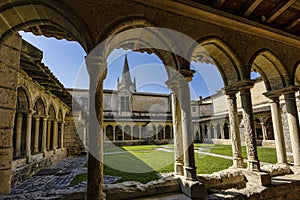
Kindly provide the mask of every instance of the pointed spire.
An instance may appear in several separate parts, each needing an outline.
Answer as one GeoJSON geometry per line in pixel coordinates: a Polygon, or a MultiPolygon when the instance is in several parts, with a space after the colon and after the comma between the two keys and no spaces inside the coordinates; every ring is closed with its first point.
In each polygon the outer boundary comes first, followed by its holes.
{"type": "Polygon", "coordinates": [[[118,85],[118,90],[123,88],[127,88],[128,89],[132,92],[135,92],[135,86],[131,79],[131,75],[129,70],[129,66],[127,57],[127,53],[125,56],[124,66],[123,67],[122,76],[120,81],[118,85]]]}
{"type": "Polygon", "coordinates": [[[124,83],[126,84],[124,85],[128,85],[128,83],[132,83],[131,79],[130,70],[129,72],[129,67],[128,62],[127,55],[126,53],[125,58],[124,65],[122,75],[122,80],[120,80],[124,83]]]}

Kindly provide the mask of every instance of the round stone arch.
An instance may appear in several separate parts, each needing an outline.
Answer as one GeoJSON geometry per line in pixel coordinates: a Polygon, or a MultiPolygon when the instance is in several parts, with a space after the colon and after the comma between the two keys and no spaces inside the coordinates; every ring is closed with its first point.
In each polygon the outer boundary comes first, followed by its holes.
{"type": "Polygon", "coordinates": [[[93,48],[93,41],[92,36],[86,24],[76,12],[69,6],[61,1],[52,2],[44,1],[37,1],[35,2],[27,0],[21,1],[13,0],[0,5],[0,12],[1,16],[0,21],[1,26],[0,33],[0,45],[2,45],[5,39],[21,30],[30,31],[37,35],[44,35],[50,37],[55,37],[58,39],[64,39],[78,41],[87,52],[93,48]],[[49,27],[51,31],[48,31],[49,27]]]}
{"type": "Polygon", "coordinates": [[[267,49],[261,49],[254,53],[254,54],[250,60],[249,65],[253,70],[259,72],[262,77],[264,81],[267,91],[275,90],[278,89],[283,88],[291,84],[291,81],[289,75],[281,61],[271,50],[267,49]]]}
{"type": "Polygon", "coordinates": [[[233,50],[222,40],[215,36],[207,36],[198,40],[199,45],[198,45],[191,50],[191,61],[200,62],[206,62],[214,64],[218,69],[222,77],[225,86],[233,84],[241,79],[242,71],[240,67],[242,66],[240,61],[233,50]]]}
{"type": "Polygon", "coordinates": [[[300,59],[296,64],[294,68],[293,74],[294,80],[292,80],[296,86],[300,86],[300,59]]]}
{"type": "Polygon", "coordinates": [[[150,54],[152,53],[156,55],[161,60],[164,65],[175,69],[179,69],[179,62],[177,56],[169,50],[176,47],[176,40],[171,38],[173,37],[169,34],[163,34],[155,32],[155,29],[146,29],[151,27],[153,28],[157,26],[155,23],[148,20],[141,16],[132,16],[128,17],[120,18],[119,19],[107,25],[100,34],[96,37],[96,44],[101,44],[102,47],[105,46],[105,51],[101,51],[101,48],[97,48],[97,47],[93,50],[98,56],[102,57],[101,61],[105,61],[108,56],[115,49],[130,49],[137,52],[146,52],[150,54]],[[150,37],[149,41],[145,40],[145,35],[150,37]],[[163,49],[155,48],[162,45],[163,49]],[[134,31],[139,28],[141,28],[137,31],[134,31]],[[141,31],[142,28],[146,28],[141,31]],[[155,47],[153,48],[148,48],[150,47],[155,47]]]}
{"type": "Polygon", "coordinates": [[[25,86],[19,86],[17,89],[17,108],[20,109],[30,110],[33,109],[33,104],[30,92],[29,92],[25,86]],[[25,107],[27,108],[23,108],[23,105],[27,106],[25,107]]]}
{"type": "Polygon", "coordinates": [[[34,108],[36,112],[35,114],[38,115],[45,115],[46,113],[46,106],[44,102],[45,102],[43,98],[41,97],[37,97],[34,104],[34,108]]]}

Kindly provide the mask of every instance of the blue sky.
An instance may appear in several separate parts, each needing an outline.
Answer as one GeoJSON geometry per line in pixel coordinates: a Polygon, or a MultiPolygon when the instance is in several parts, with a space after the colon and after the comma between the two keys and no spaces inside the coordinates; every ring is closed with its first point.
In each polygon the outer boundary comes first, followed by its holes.
{"type": "MultiPolygon", "coordinates": [[[[42,36],[37,37],[29,33],[20,32],[23,38],[24,39],[43,51],[44,55],[43,61],[66,88],[88,88],[89,84],[89,77],[84,62],[84,58],[86,54],[80,45],[76,42],[72,42],[64,40],[59,40],[42,36]]],[[[117,49],[112,52],[107,61],[108,65],[108,72],[107,77],[104,82],[104,89],[116,89],[117,78],[121,76],[125,54],[127,54],[130,71],[132,79],[136,77],[138,91],[147,92],[169,93],[170,92],[164,83],[167,79],[166,71],[160,60],[156,55],[152,54],[143,53],[128,51],[121,49],[117,49]]],[[[190,84],[191,92],[191,98],[196,99],[200,96],[206,97],[213,94],[223,86],[223,82],[219,72],[215,66],[201,63],[191,63],[191,69],[195,70],[194,78],[190,84]]]]}

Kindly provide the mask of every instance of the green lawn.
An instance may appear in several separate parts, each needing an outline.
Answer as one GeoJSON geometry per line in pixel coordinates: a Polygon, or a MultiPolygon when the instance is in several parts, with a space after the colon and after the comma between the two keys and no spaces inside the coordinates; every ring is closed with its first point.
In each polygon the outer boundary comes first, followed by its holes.
{"type": "MultiPolygon", "coordinates": [[[[203,148],[204,150],[205,151],[217,154],[223,155],[232,156],[232,149],[230,145],[223,145],[205,144],[195,144],[195,148],[203,148]]],[[[257,148],[259,160],[263,162],[273,163],[273,164],[277,163],[276,153],[276,149],[275,148],[259,147],[257,148]]],[[[244,146],[242,146],[242,154],[243,158],[247,158],[246,147],[244,146]]]]}
{"type": "MultiPolygon", "coordinates": [[[[122,177],[117,182],[132,181],[137,181],[142,183],[146,183],[153,180],[159,179],[158,173],[169,173],[174,171],[174,153],[170,151],[173,151],[173,145],[143,145],[141,146],[127,146],[121,147],[105,148],[104,163],[104,174],[122,177]],[[169,151],[161,151],[155,150],[158,148],[163,148],[169,151]]],[[[197,170],[197,174],[210,174],[214,172],[226,169],[232,165],[232,160],[225,159],[211,156],[205,156],[201,154],[195,153],[195,159],[197,170]]],[[[218,154],[232,156],[231,145],[195,144],[195,148],[200,148],[204,151],[218,154]]],[[[265,162],[276,163],[276,150],[273,148],[258,148],[259,159],[265,162]]],[[[86,180],[87,176],[86,174],[80,174],[72,181],[71,185],[75,185],[81,181],[86,180]]],[[[243,157],[246,158],[246,151],[244,146],[243,149],[243,157]]]]}

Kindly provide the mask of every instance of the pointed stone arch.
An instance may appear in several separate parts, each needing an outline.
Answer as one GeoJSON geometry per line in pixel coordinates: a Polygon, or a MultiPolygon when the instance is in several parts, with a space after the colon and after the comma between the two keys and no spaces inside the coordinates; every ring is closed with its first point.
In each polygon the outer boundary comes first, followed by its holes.
{"type": "Polygon", "coordinates": [[[291,81],[289,75],[281,61],[271,50],[267,49],[260,49],[253,55],[248,66],[251,66],[252,69],[260,74],[264,81],[267,91],[275,90],[278,89],[283,88],[291,84],[291,81]]]}
{"type": "Polygon", "coordinates": [[[191,60],[197,62],[205,62],[213,64],[217,67],[222,77],[225,86],[233,84],[241,79],[242,70],[240,68],[241,64],[239,59],[230,47],[223,41],[217,37],[213,36],[209,37],[202,38],[198,40],[199,45],[194,48],[192,53],[191,60]]]}
{"type": "Polygon", "coordinates": [[[51,104],[48,109],[48,111],[49,119],[53,120],[57,118],[56,115],[57,117],[56,113],[57,113],[54,106],[51,104]]]}

